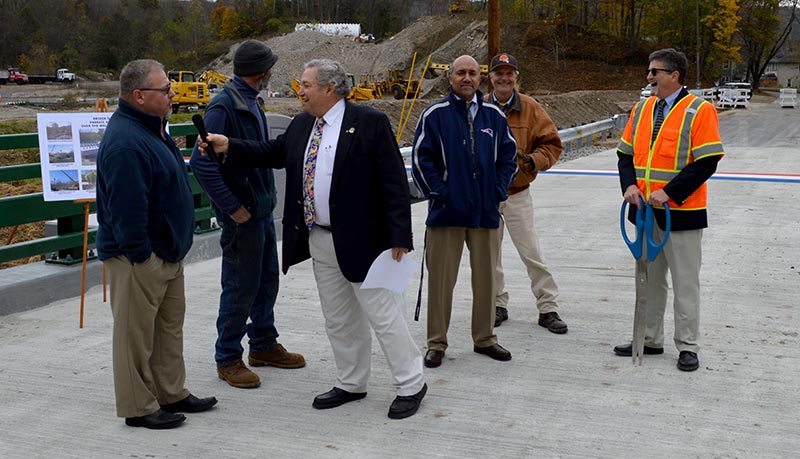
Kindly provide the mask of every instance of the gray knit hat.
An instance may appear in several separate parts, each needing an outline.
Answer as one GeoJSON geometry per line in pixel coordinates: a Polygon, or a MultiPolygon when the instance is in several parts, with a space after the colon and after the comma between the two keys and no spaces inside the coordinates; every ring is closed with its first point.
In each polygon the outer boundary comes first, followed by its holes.
{"type": "Polygon", "coordinates": [[[278,58],[267,45],[258,40],[245,40],[239,47],[234,54],[233,65],[234,75],[247,76],[265,73],[274,65],[278,58]]]}

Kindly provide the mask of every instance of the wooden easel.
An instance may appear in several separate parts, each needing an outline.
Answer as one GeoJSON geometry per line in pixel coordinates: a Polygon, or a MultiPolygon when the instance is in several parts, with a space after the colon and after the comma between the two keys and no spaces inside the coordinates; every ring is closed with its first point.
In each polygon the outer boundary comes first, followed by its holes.
{"type": "MultiPolygon", "coordinates": [[[[95,202],[95,198],[89,198],[87,199],[83,199],[75,200],[76,203],[82,203],[85,205],[84,214],[84,228],[83,239],[82,262],[81,300],[80,305],[80,322],[79,327],[83,329],[84,319],[85,292],[86,288],[87,264],[88,243],[89,221],[90,209],[91,203],[95,202]]],[[[103,302],[107,302],[106,287],[106,277],[105,264],[102,268],[103,280],[103,302]]]]}
{"type": "MultiPolygon", "coordinates": [[[[82,262],[81,300],[80,305],[80,322],[79,327],[83,329],[84,319],[84,314],[86,279],[87,274],[86,269],[87,264],[88,242],[89,220],[90,208],[91,204],[97,200],[93,198],[75,200],[76,203],[81,203],[85,204],[84,217],[84,230],[83,239],[82,262]]],[[[109,112],[109,106],[105,98],[98,98],[95,102],[95,112],[109,112]]],[[[106,285],[106,273],[105,266],[103,263],[102,268],[103,298],[103,302],[107,302],[106,285]]]]}

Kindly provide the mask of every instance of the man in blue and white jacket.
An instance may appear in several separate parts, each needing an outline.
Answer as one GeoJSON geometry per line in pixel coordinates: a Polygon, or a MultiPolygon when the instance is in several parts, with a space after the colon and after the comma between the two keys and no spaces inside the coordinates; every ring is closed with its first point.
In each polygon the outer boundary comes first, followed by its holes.
{"type": "Polygon", "coordinates": [[[413,177],[429,201],[429,212],[426,222],[426,262],[428,266],[428,349],[424,361],[426,367],[439,367],[448,344],[447,337],[452,305],[452,296],[464,243],[469,247],[473,289],[472,332],[475,352],[503,361],[511,360],[511,353],[499,345],[493,329],[495,313],[493,268],[496,264],[499,251],[497,232],[500,218],[499,203],[506,200],[508,187],[516,173],[516,144],[505,117],[499,107],[484,103],[483,96],[478,90],[481,78],[478,62],[466,54],[456,59],[451,66],[450,74],[451,94],[425,109],[416,128],[413,152],[413,177]]]}

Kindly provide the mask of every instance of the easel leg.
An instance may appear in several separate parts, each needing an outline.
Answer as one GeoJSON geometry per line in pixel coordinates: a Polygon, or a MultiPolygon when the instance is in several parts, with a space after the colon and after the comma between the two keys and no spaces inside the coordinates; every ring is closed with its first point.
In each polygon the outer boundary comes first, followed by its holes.
{"type": "Polygon", "coordinates": [[[84,303],[85,297],[86,275],[87,256],[88,246],[88,226],[89,222],[90,202],[85,202],[84,225],[82,263],[82,273],[81,292],[80,315],[80,328],[83,328],[84,318],[84,303]]]}

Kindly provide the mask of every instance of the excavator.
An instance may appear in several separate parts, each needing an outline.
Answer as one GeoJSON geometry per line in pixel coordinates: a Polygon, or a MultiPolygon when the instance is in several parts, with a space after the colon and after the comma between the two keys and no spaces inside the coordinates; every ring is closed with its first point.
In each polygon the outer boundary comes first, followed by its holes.
{"type": "Polygon", "coordinates": [[[207,84],[210,90],[214,90],[224,85],[230,78],[230,76],[222,74],[213,70],[209,69],[200,74],[196,80],[207,84]]]}
{"type": "Polygon", "coordinates": [[[181,106],[185,107],[190,111],[195,111],[199,108],[204,108],[210,101],[210,96],[207,83],[195,80],[194,73],[190,71],[169,71],[168,76],[172,89],[175,94],[172,100],[172,104],[173,112],[177,113],[181,106]]]}
{"type": "MultiPolygon", "coordinates": [[[[370,74],[362,73],[357,84],[353,74],[346,74],[351,84],[351,91],[347,100],[355,102],[382,98],[381,85],[375,81],[374,75],[370,74]]],[[[299,94],[301,86],[300,82],[296,79],[292,79],[291,87],[295,94],[302,103],[302,99],[299,94]]]]}
{"type": "Polygon", "coordinates": [[[396,69],[390,69],[388,72],[388,78],[380,83],[380,89],[384,92],[391,92],[394,98],[398,100],[404,99],[407,93],[412,95],[417,92],[417,89],[420,83],[419,79],[407,80],[405,76],[405,71],[396,69]]]}

